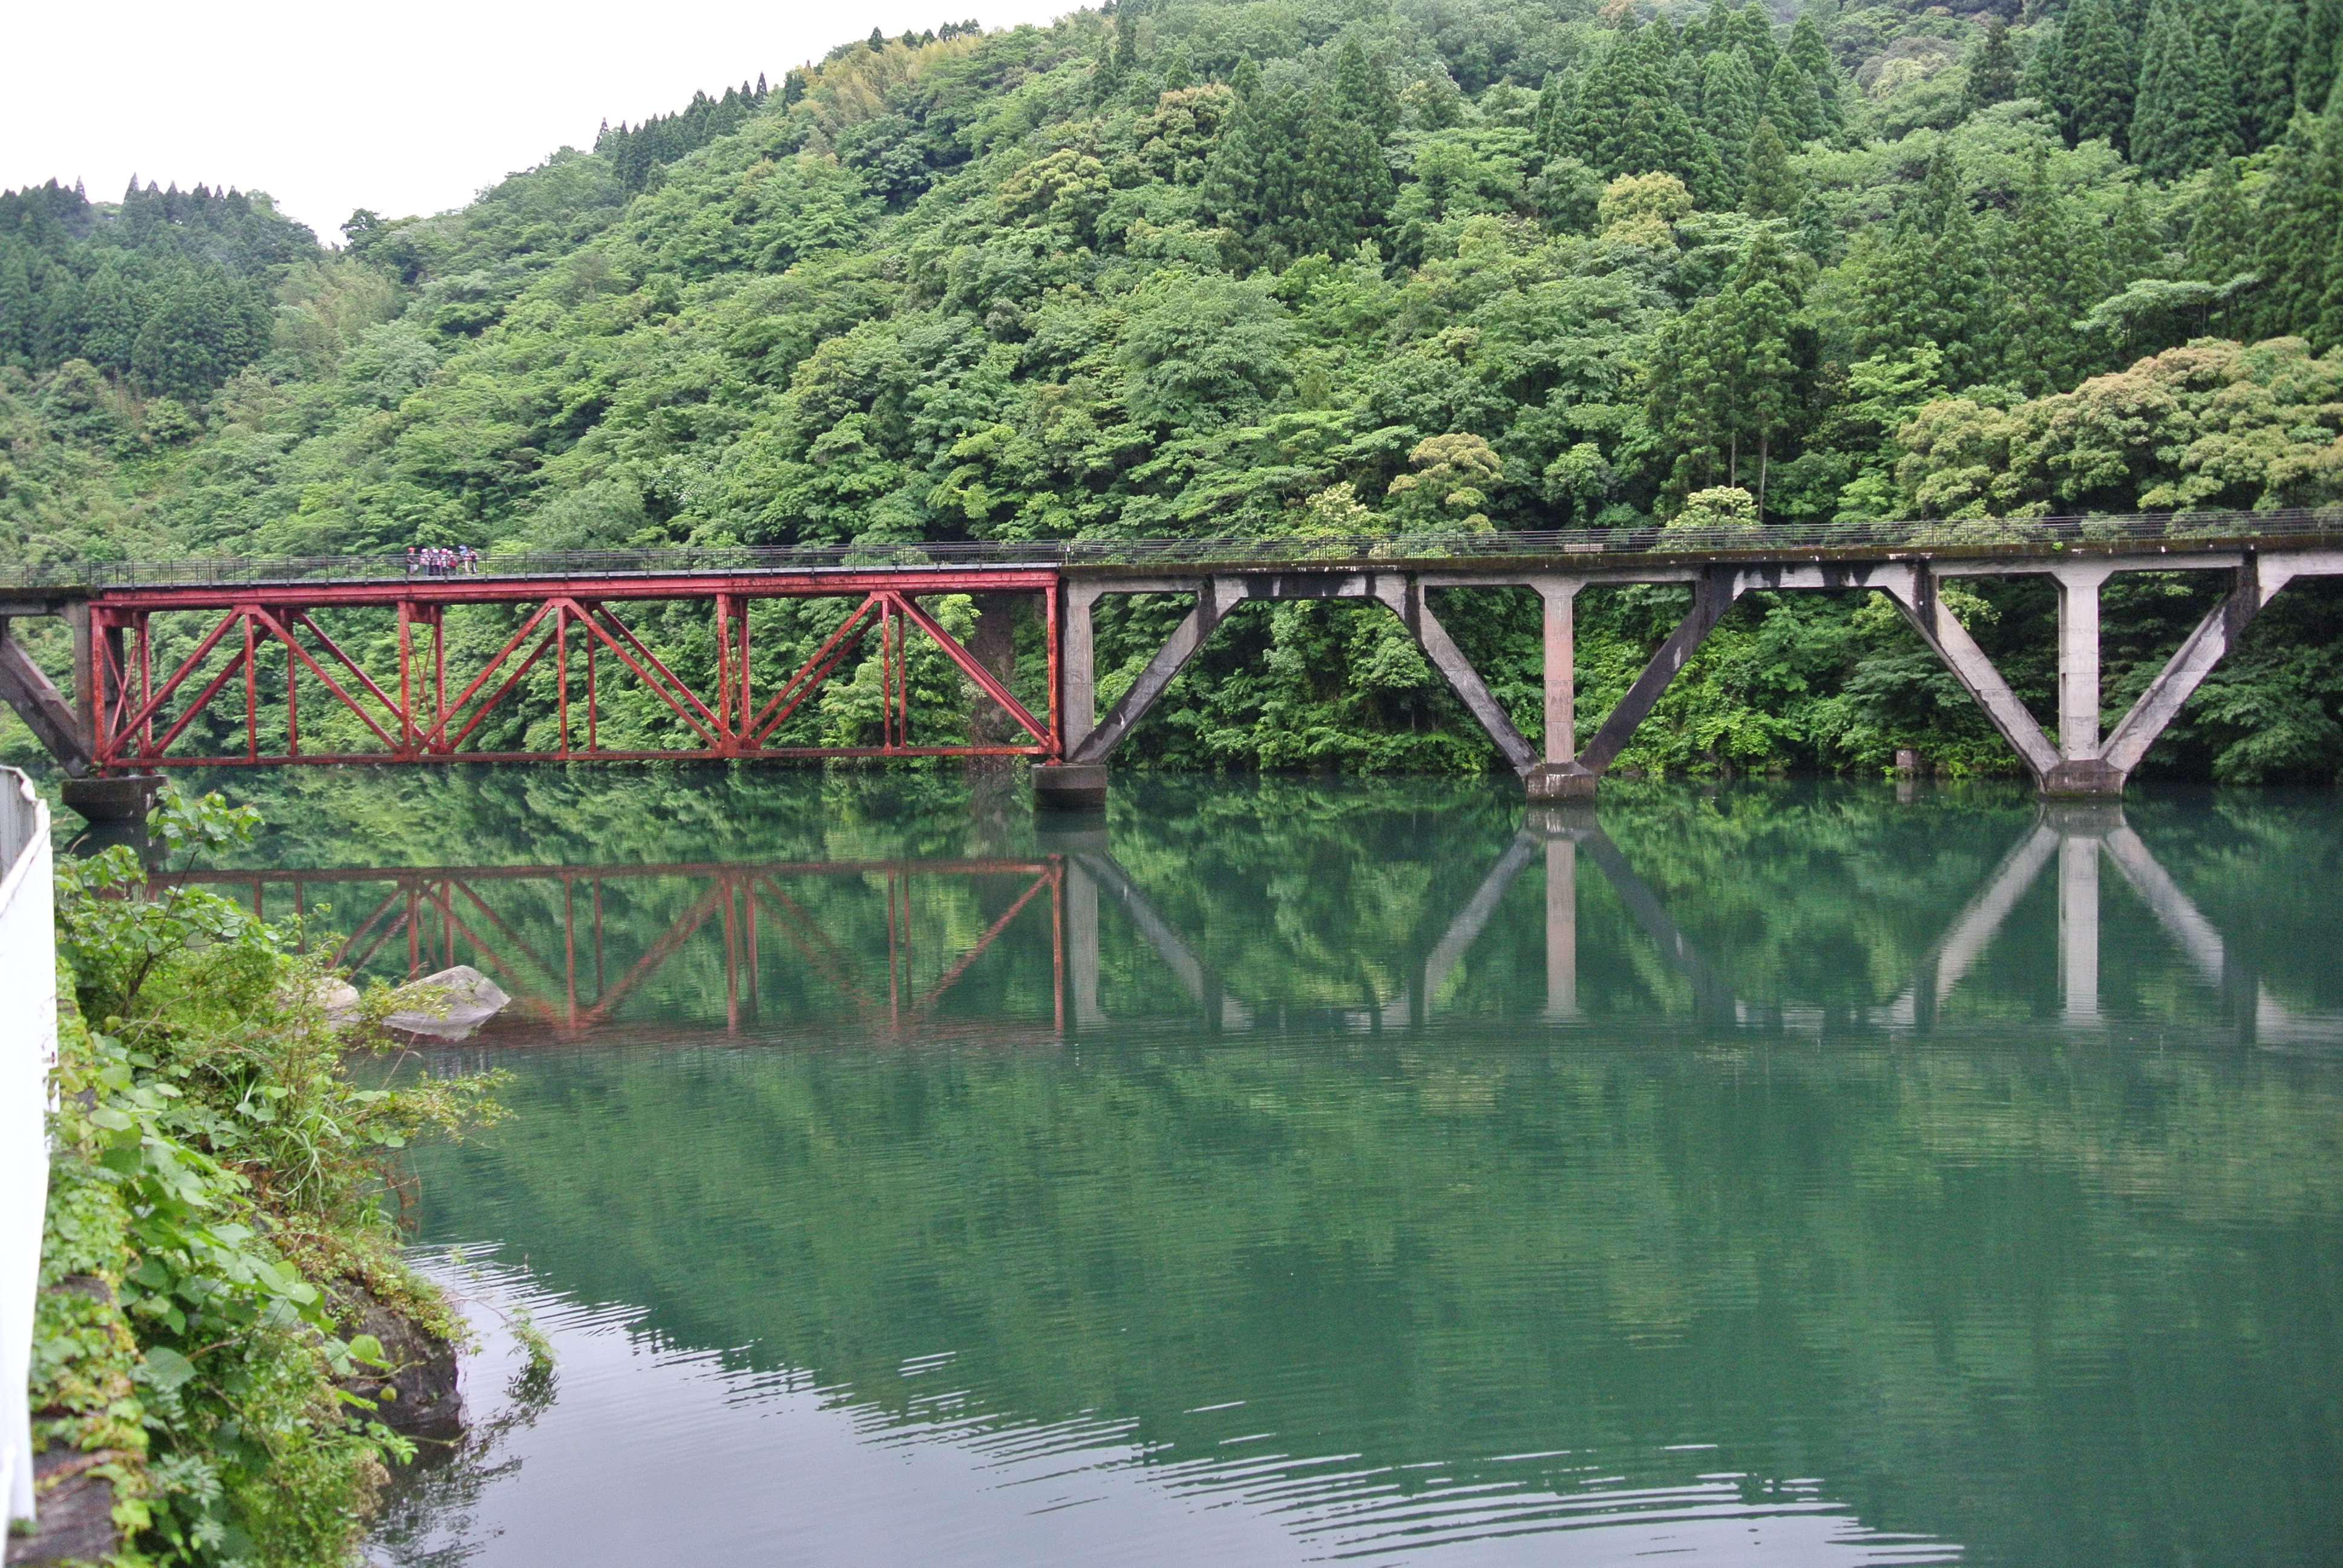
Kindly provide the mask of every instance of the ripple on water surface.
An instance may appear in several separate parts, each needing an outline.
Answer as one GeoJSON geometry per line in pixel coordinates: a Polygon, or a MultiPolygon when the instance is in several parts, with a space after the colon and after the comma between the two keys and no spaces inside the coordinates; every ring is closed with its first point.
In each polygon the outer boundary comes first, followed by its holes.
{"type": "MultiPolygon", "coordinates": [[[[984,1413],[985,1390],[961,1385],[950,1350],[905,1360],[898,1375],[923,1391],[880,1405],[789,1369],[759,1370],[720,1352],[678,1348],[644,1328],[639,1308],[588,1305],[548,1292],[525,1271],[491,1262],[491,1248],[422,1255],[423,1268],[461,1294],[482,1342],[464,1372],[473,1432],[454,1457],[420,1465],[396,1493],[371,1550],[377,1563],[498,1564],[697,1560],[858,1564],[1262,1563],[1434,1558],[1443,1565],[1551,1563],[1586,1568],[1672,1555],[1708,1563],[1939,1563],[1961,1560],[1956,1544],[1870,1529],[1814,1479],[1772,1482],[1707,1467],[1715,1445],[1694,1443],[1614,1452],[1500,1453],[1379,1464],[1288,1444],[1277,1432],[1239,1432],[1192,1454],[1183,1442],[1145,1440],[1137,1420],[1087,1413],[1049,1422],[984,1413]],[[524,1315],[548,1335],[556,1362],[549,1382],[537,1382],[508,1325],[524,1315]]],[[[1241,1400],[1182,1413],[1242,1419],[1241,1400]]]]}

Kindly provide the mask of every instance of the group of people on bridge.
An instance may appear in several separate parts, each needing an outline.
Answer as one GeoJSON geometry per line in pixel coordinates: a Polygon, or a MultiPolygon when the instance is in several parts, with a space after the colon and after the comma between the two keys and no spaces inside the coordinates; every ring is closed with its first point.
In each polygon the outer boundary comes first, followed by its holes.
{"type": "Polygon", "coordinates": [[[411,544],[407,549],[407,569],[408,577],[422,576],[439,578],[456,575],[478,575],[480,558],[478,552],[467,545],[449,547],[419,547],[411,544]]]}

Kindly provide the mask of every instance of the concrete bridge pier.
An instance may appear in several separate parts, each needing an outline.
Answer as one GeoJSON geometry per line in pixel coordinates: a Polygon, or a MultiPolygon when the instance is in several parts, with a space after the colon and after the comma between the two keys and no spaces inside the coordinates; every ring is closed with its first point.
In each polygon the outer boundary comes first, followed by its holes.
{"type": "Polygon", "coordinates": [[[1921,636],[1978,704],[2026,766],[2046,800],[2119,801],[2129,776],[2211,670],[2235,648],[2259,610],[2294,578],[2343,574],[2343,552],[2311,550],[2275,555],[2247,550],[2229,555],[2111,555],[2094,559],[2050,562],[1966,560],[1916,562],[1880,575],[1873,585],[1887,591],[1921,636]],[[2099,592],[2116,572],[2234,569],[2235,586],[2187,638],[2112,729],[2103,731],[2099,592]],[[2060,598],[2056,739],[2033,716],[1938,595],[1944,578],[2030,571],[2053,578],[2060,598]]]}
{"type": "Polygon", "coordinates": [[[1543,599],[1543,669],[1544,737],[1542,759],[1523,774],[1526,795],[1534,803],[1593,799],[1599,782],[1600,773],[1586,767],[1577,759],[1574,676],[1574,601],[1584,579],[1547,576],[1531,579],[1543,599]]]}
{"type": "Polygon", "coordinates": [[[2126,772],[2116,769],[2101,755],[2101,679],[2099,595],[2113,566],[2094,563],[2062,567],[2053,573],[2058,590],[2058,762],[2037,781],[2041,794],[2053,799],[2091,799],[2121,798],[2126,772]]]}
{"type": "Polygon", "coordinates": [[[1031,779],[1037,806],[1052,810],[1086,813],[1102,811],[1106,801],[1109,772],[1103,764],[1035,763],[1031,779]]]}
{"type": "Polygon", "coordinates": [[[1080,811],[1101,810],[1105,805],[1108,781],[1103,748],[1093,747],[1092,737],[1097,729],[1095,667],[1092,611],[1104,588],[1096,582],[1068,581],[1061,596],[1059,668],[1062,761],[1036,763],[1031,772],[1036,805],[1048,809],[1080,811]],[[1096,758],[1085,757],[1088,749],[1097,750],[1096,758]]]}

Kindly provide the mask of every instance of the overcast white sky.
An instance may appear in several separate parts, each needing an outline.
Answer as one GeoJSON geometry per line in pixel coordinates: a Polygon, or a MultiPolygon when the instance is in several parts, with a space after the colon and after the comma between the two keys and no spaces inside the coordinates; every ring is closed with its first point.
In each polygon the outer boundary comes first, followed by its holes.
{"type": "Polygon", "coordinates": [[[6,22],[12,66],[0,102],[0,188],[81,178],[94,200],[116,200],[129,178],[263,189],[330,243],[354,207],[397,216],[462,206],[478,189],[566,145],[589,146],[602,120],[630,122],[685,106],[693,92],[780,73],[877,25],[892,34],[972,17],[989,27],[1044,21],[1075,8],[1081,0],[887,0],[850,6],[794,0],[665,0],[531,5],[502,0],[416,0],[365,6],[270,0],[126,0],[104,5],[28,0],[6,22]]]}

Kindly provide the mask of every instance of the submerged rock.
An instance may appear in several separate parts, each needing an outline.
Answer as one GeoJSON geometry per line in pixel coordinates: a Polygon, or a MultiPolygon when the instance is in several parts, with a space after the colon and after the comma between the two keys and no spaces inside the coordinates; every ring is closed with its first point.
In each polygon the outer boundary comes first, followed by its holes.
{"type": "Polygon", "coordinates": [[[387,1028],[450,1040],[465,1040],[512,1000],[492,980],[468,965],[458,965],[408,983],[397,993],[400,1006],[383,1019],[387,1028]]]}
{"type": "Polygon", "coordinates": [[[367,1416],[407,1436],[447,1440],[461,1432],[463,1419],[456,1346],[353,1281],[345,1281],[339,1314],[346,1337],[371,1334],[382,1344],[385,1365],[344,1381],[342,1388],[376,1404],[367,1416]]]}

